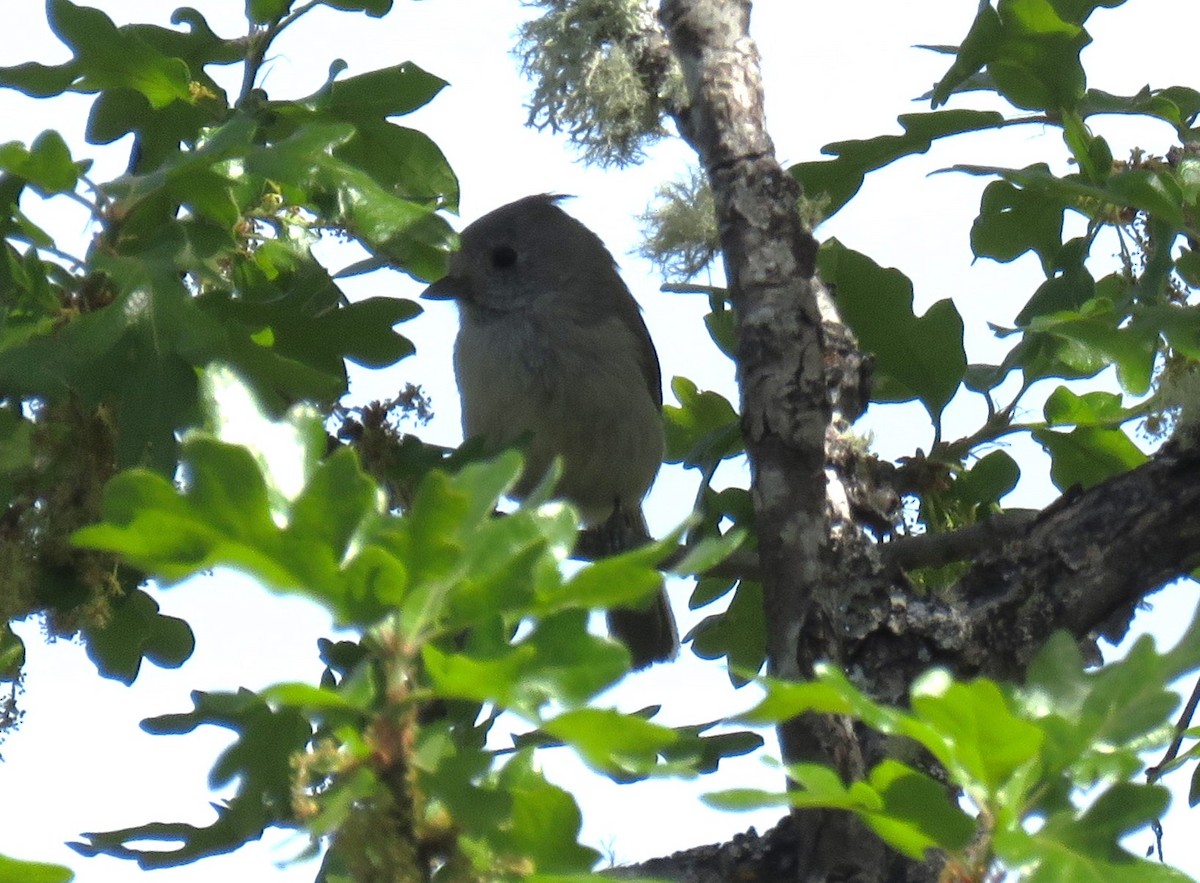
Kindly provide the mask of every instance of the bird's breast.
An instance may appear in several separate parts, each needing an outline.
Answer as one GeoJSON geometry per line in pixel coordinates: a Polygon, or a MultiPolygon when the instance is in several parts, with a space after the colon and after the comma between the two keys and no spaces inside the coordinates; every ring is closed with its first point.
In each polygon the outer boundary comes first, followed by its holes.
{"type": "Polygon", "coordinates": [[[534,488],[556,456],[563,459],[563,473],[558,486],[559,493],[580,507],[588,521],[604,520],[618,498],[624,507],[636,508],[652,482],[661,461],[663,442],[660,411],[648,388],[638,360],[640,343],[616,317],[584,325],[548,316],[507,313],[477,322],[464,315],[455,348],[455,366],[461,394],[464,438],[483,436],[492,447],[506,446],[528,438],[526,473],[516,491],[518,497],[534,488]]]}

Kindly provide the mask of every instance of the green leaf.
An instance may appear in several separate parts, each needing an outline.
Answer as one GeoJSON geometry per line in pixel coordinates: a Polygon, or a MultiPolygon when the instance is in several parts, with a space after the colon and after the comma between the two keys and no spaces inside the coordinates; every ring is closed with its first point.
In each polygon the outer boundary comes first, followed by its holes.
{"type": "Polygon", "coordinates": [[[673,542],[667,539],[620,554],[609,556],[581,568],[553,597],[546,599],[552,609],[565,601],[572,605],[588,608],[602,608],[636,606],[648,602],[663,585],[663,577],[655,565],[674,551],[673,542]]]}
{"type": "Polygon", "coordinates": [[[536,719],[542,706],[550,700],[573,703],[583,702],[615,683],[628,668],[628,652],[617,643],[587,633],[586,611],[565,611],[540,620],[527,636],[515,644],[486,648],[486,652],[446,652],[431,643],[422,648],[424,664],[437,694],[446,697],[493,703],[514,710],[530,719],[536,719]]]}
{"type": "Polygon", "coordinates": [[[447,719],[423,724],[417,731],[417,741],[412,757],[413,767],[417,773],[419,785],[427,795],[446,806],[459,826],[468,833],[483,838],[501,837],[511,811],[512,802],[510,796],[493,787],[494,781],[488,776],[494,760],[493,754],[482,747],[487,734],[482,728],[465,726],[460,730],[447,719]]]}
{"type": "Polygon", "coordinates": [[[1119,840],[1123,835],[1142,827],[1161,815],[1170,797],[1166,788],[1118,782],[1102,793],[1087,810],[1080,812],[1073,809],[1051,815],[1036,833],[999,832],[995,840],[997,856],[1010,867],[1021,867],[1025,878],[1036,883],[1067,880],[1101,880],[1128,883],[1135,881],[1182,883],[1190,878],[1173,868],[1139,858],[1121,848],[1119,840]]]}
{"type": "Polygon", "coordinates": [[[1184,228],[1187,223],[1182,206],[1182,192],[1177,182],[1167,172],[1144,169],[1130,169],[1111,175],[1103,185],[1091,183],[1080,175],[1054,176],[1043,163],[1022,169],[988,166],[956,165],[947,170],[976,175],[998,175],[1028,191],[1042,192],[1046,198],[1059,201],[1091,218],[1106,219],[1114,212],[1131,209],[1144,211],[1176,228],[1184,228]]]}
{"type": "Polygon", "coordinates": [[[759,726],[779,723],[808,712],[856,716],[883,732],[893,732],[896,717],[853,686],[843,673],[831,666],[822,666],[815,679],[805,682],[782,681],[769,677],[759,679],[766,695],[756,706],[738,717],[735,722],[759,726]]]}
{"type": "Polygon", "coordinates": [[[1135,395],[1144,394],[1149,388],[1153,375],[1159,340],[1158,329],[1153,322],[1137,321],[1126,324],[1111,304],[1097,297],[1078,311],[1065,311],[1035,318],[1029,326],[1032,331],[1044,331],[1091,351],[1093,355],[1116,368],[1118,379],[1124,389],[1135,395]]]}
{"type": "MultiPolygon", "coordinates": [[[[525,510],[501,519],[489,519],[478,527],[474,535],[459,541],[458,560],[447,576],[444,587],[431,582],[432,596],[442,598],[442,608],[438,625],[441,630],[451,632],[470,627],[497,615],[510,620],[527,615],[537,605],[540,594],[561,584],[557,560],[551,551],[558,528],[553,518],[547,519],[532,511],[525,510]]],[[[414,588],[414,596],[422,595],[423,585],[418,581],[414,588]]]]}
{"type": "Polygon", "coordinates": [[[47,14],[52,30],[75,53],[73,86],[77,91],[92,92],[104,89],[129,88],[143,94],[153,107],[161,108],[175,101],[190,101],[190,73],[186,64],[180,59],[167,57],[126,30],[117,28],[109,17],[99,10],[76,5],[67,0],[48,0],[47,14]]]}
{"type": "Polygon", "coordinates": [[[404,564],[411,585],[400,607],[400,627],[406,639],[418,644],[432,632],[461,629],[474,621],[507,611],[528,614],[549,575],[557,586],[557,562],[568,554],[575,537],[577,521],[569,507],[541,510],[526,506],[500,523],[491,517],[498,498],[514,485],[522,469],[521,455],[512,450],[492,460],[470,463],[453,476],[431,469],[419,484],[406,518],[392,522],[377,540],[391,558],[404,564]]]}
{"type": "Polygon", "coordinates": [[[702,735],[713,727],[724,724],[723,719],[702,724],[675,728],[678,738],[675,743],[662,749],[660,754],[666,762],[676,768],[687,767],[704,774],[715,772],[724,758],[746,755],[763,746],[765,740],[759,734],[743,730],[702,735]]]}
{"type": "Polygon", "coordinates": [[[1179,703],[1179,697],[1166,686],[1171,674],[1167,669],[1168,658],[1155,651],[1153,639],[1142,635],[1120,663],[1105,667],[1091,676],[1091,689],[1082,706],[1081,713],[1095,728],[1095,740],[1110,744],[1124,744],[1162,727],[1164,722],[1179,703]]]}
{"type": "Polygon", "coordinates": [[[894,760],[886,759],[872,769],[868,781],[882,799],[882,811],[859,814],[886,842],[913,859],[923,859],[931,847],[954,852],[964,848],[975,838],[976,823],[950,799],[945,786],[929,776],[894,760]]]}
{"type": "Polygon", "coordinates": [[[959,109],[929,113],[900,115],[897,119],[906,134],[881,136],[872,139],[831,143],[822,148],[822,153],[835,156],[833,160],[815,161],[793,165],[787,171],[801,184],[806,198],[817,202],[823,218],[828,219],[850,200],[862,186],[866,174],[903,157],[927,152],[935,139],[962,133],[997,127],[1003,123],[1003,116],[997,112],[959,109]]]}
{"type": "Polygon", "coordinates": [[[701,575],[726,559],[740,547],[748,535],[748,531],[740,528],[735,528],[718,537],[710,536],[705,537],[689,549],[685,557],[671,567],[671,573],[682,576],[694,576],[701,575]]]}
{"type": "Polygon", "coordinates": [[[1129,420],[1134,415],[1124,407],[1122,397],[1118,394],[1099,391],[1077,394],[1065,386],[1059,386],[1046,400],[1043,411],[1046,422],[1052,426],[1076,425],[1081,426],[1112,426],[1129,420]]]}
{"type": "Polygon", "coordinates": [[[931,103],[934,108],[944,105],[950,96],[972,80],[994,55],[1002,34],[1003,27],[999,15],[990,3],[980,3],[977,14],[955,57],[951,67],[936,85],[931,95],[931,103]]]}
{"type": "Polygon", "coordinates": [[[0,349],[0,385],[11,392],[45,396],[55,400],[71,391],[92,405],[105,405],[115,413],[119,465],[146,464],[170,475],[176,464],[176,431],[195,417],[196,393],[194,362],[210,359],[220,333],[197,309],[172,263],[169,268],[157,252],[139,260],[97,257],[95,264],[120,286],[120,293],[112,304],[0,349]]]}
{"type": "Polygon", "coordinates": [[[724,596],[737,585],[738,580],[734,578],[701,577],[697,582],[689,601],[689,609],[695,610],[712,602],[724,596]]]}
{"type": "Polygon", "coordinates": [[[958,782],[977,782],[994,794],[1023,766],[1035,761],[1044,738],[1040,729],[1015,715],[1008,700],[993,681],[982,679],[967,683],[952,682],[944,673],[934,671],[923,676],[913,685],[911,702],[914,716],[934,729],[942,741],[942,745],[928,746],[958,782]]]}
{"type": "Polygon", "coordinates": [[[0,854],[0,883],[68,883],[75,878],[74,872],[63,866],[37,862],[23,861],[0,854]]]}
{"type": "Polygon", "coordinates": [[[458,179],[440,149],[429,137],[418,131],[387,122],[367,121],[356,123],[356,135],[335,150],[336,157],[368,173],[374,181],[393,195],[425,204],[457,211],[459,195],[458,179]]]}
{"type": "Polygon", "coordinates": [[[712,311],[704,316],[705,327],[715,345],[730,359],[736,359],[737,344],[736,317],[733,310],[723,307],[712,311]]]}
{"type": "Polygon", "coordinates": [[[396,196],[367,172],[335,156],[335,152],[355,138],[356,129],[348,123],[311,121],[283,140],[247,152],[247,168],[292,190],[293,198],[304,204],[318,205],[332,199],[337,208],[337,221],[369,246],[394,260],[398,267],[421,279],[434,279],[444,275],[447,255],[457,240],[448,223],[433,212],[436,207],[428,200],[418,202],[396,196]]]}
{"type": "Polygon", "coordinates": [[[1187,284],[1193,287],[1200,287],[1200,251],[1185,248],[1181,250],[1180,254],[1176,261],[1176,269],[1187,284]]]}
{"type": "Polygon", "coordinates": [[[384,306],[371,303],[346,316],[343,293],[307,250],[299,253],[264,247],[252,262],[235,262],[236,298],[231,292],[215,290],[197,299],[197,305],[211,321],[225,329],[228,349],[221,357],[232,364],[266,401],[279,409],[297,399],[330,403],[345,392],[347,380],[344,358],[348,352],[369,362],[395,354],[401,357],[411,351],[409,341],[393,332],[390,325],[412,312],[398,299],[384,306]]]}
{"type": "Polygon", "coordinates": [[[1001,377],[1012,367],[1020,367],[1027,385],[1048,377],[1060,377],[1070,379],[1079,379],[1091,377],[1108,367],[1109,363],[1104,356],[1093,348],[1074,341],[1057,337],[1046,333],[1026,332],[1019,343],[1007,356],[1000,372],[1001,377]]]}
{"type": "Polygon", "coordinates": [[[737,672],[758,672],[766,659],[766,627],[762,598],[762,585],[756,582],[741,580],[726,612],[707,617],[695,626],[683,640],[691,642],[692,649],[700,658],[709,659],[727,656],[731,681],[737,686],[745,680],[737,672]]]}
{"type": "Polygon", "coordinates": [[[951,68],[934,89],[933,105],[937,106],[985,66],[995,89],[1015,106],[1026,109],[1055,111],[1075,107],[1085,92],[1085,76],[1079,57],[1080,52],[1092,39],[1073,16],[1062,17],[1051,0],[999,0],[997,8],[983,4],[951,68]]]}
{"type": "Polygon", "coordinates": [[[1152,90],[1147,85],[1134,96],[1118,96],[1095,89],[1088,89],[1078,107],[1079,112],[1085,116],[1097,114],[1123,114],[1156,117],[1172,125],[1182,138],[1186,137],[1200,110],[1200,92],[1194,89],[1178,86],[1152,90]]]}
{"type": "Polygon", "coordinates": [[[421,313],[421,307],[411,300],[392,297],[372,297],[349,305],[326,316],[321,324],[321,330],[338,342],[338,348],[344,357],[364,367],[377,368],[386,367],[414,353],[416,349],[409,340],[392,329],[396,324],[407,321],[421,313]]]}
{"type": "Polygon", "coordinates": [[[1014,489],[1020,477],[1020,469],[1015,460],[1005,451],[994,450],[978,460],[968,471],[958,476],[953,485],[953,493],[960,500],[972,507],[989,507],[997,505],[1002,497],[1014,489]]]}
{"type": "MultiPolygon", "coordinates": [[[[1076,641],[1067,633],[1054,634],[1030,666],[1026,687],[1017,694],[1029,717],[1034,717],[1047,736],[1042,759],[1046,777],[1054,777],[1068,770],[1072,782],[1084,787],[1131,776],[1143,766],[1139,754],[1152,739],[1164,739],[1164,723],[1180,699],[1167,685],[1200,663],[1193,639],[1199,625],[1194,621],[1175,649],[1166,654],[1157,652],[1149,636],[1139,639],[1124,658],[1094,671],[1086,671],[1076,641]]],[[[1039,812],[1055,812],[1073,808],[1065,793],[1060,799],[1047,792],[1054,799],[1041,801],[1039,812]]]]}
{"type": "Polygon", "coordinates": [[[1050,0],[1000,0],[998,9],[1002,25],[1001,39],[988,63],[988,70],[995,80],[998,90],[1016,106],[1028,109],[1072,108],[1084,94],[1085,76],[1079,57],[1081,50],[1092,41],[1090,37],[1078,24],[1061,19],[1050,0]]]}
{"type": "Polygon", "coordinates": [[[298,682],[274,684],[262,692],[262,696],[271,703],[296,709],[306,713],[317,712],[334,712],[349,713],[357,718],[369,709],[367,705],[340,691],[298,682]]]}
{"type": "Polygon", "coordinates": [[[333,82],[329,88],[307,100],[306,104],[322,119],[334,119],[354,124],[355,134],[333,152],[336,157],[365,172],[388,193],[429,206],[458,209],[458,180],[439,148],[424,133],[390,123],[386,118],[407,114],[431,101],[447,83],[410,62],[406,63],[333,82]]]}
{"type": "Polygon", "coordinates": [[[510,821],[500,832],[502,846],[512,854],[533,862],[540,874],[586,874],[600,857],[596,851],[577,843],[583,822],[578,806],[570,793],[550,783],[535,768],[533,752],[523,751],[514,756],[501,770],[497,785],[512,800],[510,821]]]}
{"type": "Polygon", "coordinates": [[[1076,485],[1087,489],[1115,475],[1123,473],[1146,462],[1147,457],[1122,430],[1095,426],[1078,426],[1069,432],[1036,429],[1030,434],[1052,457],[1051,477],[1056,487],[1063,492],[1076,485]]]}
{"type": "Polygon", "coordinates": [[[680,403],[678,407],[668,404],[663,407],[666,448],[665,458],[667,462],[684,464],[689,467],[699,467],[739,455],[744,451],[738,414],[729,401],[714,391],[699,391],[693,382],[683,377],[674,377],[671,383],[672,392],[680,403]]]}
{"type": "Polygon", "coordinates": [[[392,0],[319,0],[324,5],[346,11],[361,11],[372,17],[381,17],[387,14],[392,8],[392,0]]]}
{"type": "MultiPolygon", "coordinates": [[[[1058,251],[1051,271],[1053,275],[1041,284],[1016,317],[1015,322],[1018,327],[1028,327],[1036,319],[1059,312],[1078,311],[1097,296],[1097,284],[1086,266],[1090,241],[1084,238],[1077,238],[1064,243],[1058,251]]],[[[1106,291],[1109,283],[1105,283],[1106,291]]]]}
{"type": "MultiPolygon", "coordinates": [[[[109,144],[129,134],[136,135],[137,150],[131,172],[145,173],[172,165],[185,170],[205,157],[200,153],[179,151],[179,144],[196,145],[227,122],[228,109],[224,92],[205,75],[197,86],[203,84],[205,90],[198,92],[194,104],[177,101],[162,107],[157,107],[141,93],[130,89],[110,89],[98,95],[89,114],[86,135],[91,144],[109,144]]],[[[228,123],[238,127],[248,121],[246,117],[235,117],[228,123]]],[[[196,65],[212,62],[208,57],[196,58],[196,65]]],[[[115,189],[125,182],[119,179],[109,185],[115,189]]]]}
{"type": "Polygon", "coordinates": [[[904,389],[903,398],[919,398],[936,424],[943,410],[958,388],[966,372],[962,319],[951,301],[938,301],[920,318],[913,313],[913,291],[911,281],[898,270],[879,266],[866,256],[844,247],[835,239],[822,244],[818,260],[820,276],[836,287],[838,304],[845,319],[855,333],[862,348],[874,354],[878,372],[885,374],[904,389]]]}
{"type": "Polygon", "coordinates": [[[786,807],[790,805],[789,794],[749,788],[735,788],[706,794],[701,798],[705,804],[723,811],[749,811],[766,808],[786,807]]]}
{"type": "Polygon", "coordinates": [[[1062,201],[1045,192],[1022,189],[1005,179],[989,183],[982,193],[979,214],[972,225],[970,237],[972,252],[979,257],[988,257],[1000,262],[1010,262],[1029,251],[1034,251],[1040,259],[1044,270],[1049,276],[1061,245],[1064,205],[1062,201]]]}
{"type": "Polygon", "coordinates": [[[1040,700],[1052,700],[1056,713],[1070,714],[1078,712],[1087,693],[1087,675],[1078,643],[1066,631],[1056,631],[1049,638],[1030,664],[1026,672],[1026,688],[1040,700]]]}
{"type": "Polygon", "coordinates": [[[72,62],[55,66],[48,66],[33,61],[10,67],[0,67],[0,86],[16,89],[32,97],[41,98],[56,96],[68,90],[76,78],[76,65],[72,62]]]}
{"type": "Polygon", "coordinates": [[[827,808],[848,810],[857,814],[894,848],[913,859],[922,860],[930,848],[957,850],[967,845],[975,833],[975,822],[951,802],[944,787],[930,777],[893,760],[885,760],[871,771],[867,782],[855,782],[847,787],[833,769],[815,764],[796,764],[788,767],[788,775],[801,787],[782,794],[741,789],[705,795],[705,802],[723,809],[751,809],[783,805],[799,808],[827,808]]]}
{"type": "Polygon", "coordinates": [[[225,443],[199,432],[186,439],[182,449],[185,484],[182,494],[165,477],[143,470],[128,470],[111,479],[105,491],[102,523],[78,530],[73,540],[80,545],[112,551],[166,583],[177,582],[197,572],[221,565],[242,569],[278,591],[301,593],[326,605],[343,622],[371,622],[381,613],[380,599],[355,593],[360,584],[339,568],[355,526],[379,513],[375,484],[360,471],[351,451],[340,453],[319,466],[289,512],[281,513],[291,521],[281,529],[274,520],[271,499],[258,462],[246,448],[225,443]]]}
{"type": "Polygon", "coordinates": [[[290,512],[289,529],[331,550],[335,559],[341,561],[350,553],[352,541],[363,526],[364,514],[376,511],[380,506],[377,484],[361,470],[356,453],[350,447],[341,447],[316,467],[302,491],[296,498],[290,512]]]}
{"type": "Polygon", "coordinates": [[[338,80],[331,84],[323,107],[345,121],[354,123],[408,114],[428,103],[447,85],[445,81],[411,62],[405,62],[397,65],[338,80]]]}
{"type": "Polygon", "coordinates": [[[1105,139],[1092,133],[1085,124],[1082,115],[1074,111],[1067,111],[1062,114],[1063,137],[1076,163],[1088,181],[1102,185],[1113,172],[1113,156],[1105,139]]]}
{"type": "Polygon", "coordinates": [[[672,729],[653,723],[635,715],[623,714],[611,709],[582,708],[566,712],[542,724],[542,730],[572,746],[588,765],[601,772],[645,774],[654,769],[659,754],[677,741],[678,736],[672,729]]]}
{"type": "Polygon", "coordinates": [[[281,18],[289,11],[294,0],[246,0],[247,17],[252,21],[258,24],[266,24],[281,18]]]}
{"type": "Polygon", "coordinates": [[[77,164],[72,160],[69,149],[58,131],[49,130],[38,136],[27,151],[18,141],[0,145],[0,168],[28,181],[46,195],[73,192],[80,175],[90,163],[77,164]]]}

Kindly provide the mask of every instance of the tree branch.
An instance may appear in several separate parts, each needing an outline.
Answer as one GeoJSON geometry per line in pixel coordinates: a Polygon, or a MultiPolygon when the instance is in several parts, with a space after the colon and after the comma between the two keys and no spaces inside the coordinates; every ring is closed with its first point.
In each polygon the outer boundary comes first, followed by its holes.
{"type": "Polygon", "coordinates": [[[1053,631],[1065,627],[1083,641],[1097,634],[1119,642],[1143,598],[1171,580],[1190,572],[1200,560],[1200,451],[1168,448],[1140,467],[1081,492],[1069,494],[1039,513],[1028,527],[983,550],[972,568],[945,597],[918,597],[898,581],[887,592],[865,586],[855,597],[853,620],[846,628],[856,636],[843,664],[854,669],[880,700],[902,705],[913,677],[932,665],[944,665],[958,675],[1021,679],[1029,662],[1053,631]]]}
{"type": "Polygon", "coordinates": [[[989,550],[1023,536],[1041,514],[1035,510],[1010,510],[981,522],[944,533],[930,533],[900,537],[880,546],[880,556],[885,566],[908,571],[925,567],[937,567],[956,562],[976,559],[989,550]]]}
{"type": "MultiPolygon", "coordinates": [[[[838,318],[832,300],[814,277],[817,245],[797,212],[799,186],[779,165],[766,129],[757,47],[749,35],[750,0],[662,0],[659,16],[685,77],[689,104],[674,115],[681,134],[698,153],[713,193],[725,271],[738,322],[737,360],[743,435],[748,455],[764,591],[768,668],[778,678],[804,678],[818,658],[840,658],[842,594],[846,571],[874,565],[865,538],[853,519],[851,491],[827,449],[845,449],[838,437],[860,404],[864,363],[838,318]]],[[[881,843],[853,815],[828,811],[796,813],[796,839],[788,854],[807,879],[850,878],[865,868],[873,880],[890,860],[881,843]]],[[[833,765],[848,781],[865,776],[865,758],[848,719],[806,713],[779,726],[780,743],[785,762],[812,761],[833,765]]]]}
{"type": "Polygon", "coordinates": [[[813,278],[816,242],[802,227],[796,211],[797,186],[774,159],[773,146],[763,126],[762,97],[756,48],[748,35],[750,4],[744,0],[663,0],[659,15],[684,72],[691,103],[675,117],[682,133],[700,156],[714,193],[727,279],[739,319],[738,375],[743,429],[750,461],[769,623],[768,648],[772,672],[783,677],[799,677],[808,667],[795,655],[812,597],[822,583],[821,552],[827,535],[825,509],[824,438],[829,416],[824,383],[822,331],[813,278]]]}
{"type": "Polygon", "coordinates": [[[1169,448],[1142,466],[1078,494],[1067,496],[1041,513],[1022,540],[993,549],[960,582],[957,593],[969,602],[972,627],[964,662],[997,677],[1021,677],[1028,662],[1053,630],[1064,627],[1080,638],[1099,631],[1115,643],[1124,636],[1136,607],[1146,595],[1195,568],[1200,557],[1200,451],[1169,448]]]}

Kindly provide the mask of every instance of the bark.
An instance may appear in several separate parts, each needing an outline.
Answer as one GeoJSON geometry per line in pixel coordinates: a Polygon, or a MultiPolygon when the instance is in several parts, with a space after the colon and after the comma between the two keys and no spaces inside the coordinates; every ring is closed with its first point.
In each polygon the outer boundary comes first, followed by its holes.
{"type": "MultiPolygon", "coordinates": [[[[748,33],[751,4],[746,0],[663,0],[659,16],[684,74],[690,101],[675,117],[682,134],[697,151],[713,191],[727,280],[738,318],[738,375],[743,433],[749,458],[766,610],[769,671],[779,678],[804,678],[818,658],[840,658],[837,619],[842,600],[837,591],[847,570],[872,562],[851,513],[850,495],[840,469],[826,457],[827,438],[835,448],[838,429],[858,415],[840,412],[861,405],[861,359],[815,274],[816,242],[797,214],[798,186],[779,164],[765,126],[757,50],[748,33]],[[826,364],[843,354],[844,365],[826,364]]],[[[890,862],[880,843],[851,815],[826,811],[797,813],[791,857],[800,879],[847,879],[890,862]]],[[[785,760],[832,763],[849,781],[864,776],[867,759],[849,721],[829,716],[806,715],[780,725],[779,734],[785,760]]]]}
{"type": "MultiPolygon", "coordinates": [[[[814,275],[815,241],[798,219],[796,184],[777,162],[765,125],[757,52],[748,32],[750,0],[661,0],[660,20],[685,76],[690,101],[674,115],[681,133],[698,153],[713,190],[728,283],[739,320],[738,374],[743,428],[750,465],[768,628],[768,668],[777,677],[804,678],[816,659],[833,659],[882,701],[903,705],[914,677],[936,663],[962,675],[1020,679],[1031,657],[1055,628],[1067,628],[1085,642],[1098,630],[1119,637],[1143,596],[1193,566],[1200,546],[1200,474],[1200,453],[1167,450],[1137,470],[1063,499],[1040,514],[1011,517],[991,528],[977,528],[954,541],[908,540],[890,552],[863,531],[860,502],[873,494],[863,488],[844,432],[865,406],[869,365],[838,318],[835,306],[814,275]],[[954,592],[935,598],[914,592],[900,566],[933,556],[975,561],[954,592]]],[[[851,817],[836,812],[797,811],[764,839],[752,832],[720,847],[703,847],[633,869],[660,877],[688,881],[734,879],[896,881],[934,880],[937,863],[914,863],[889,852],[851,817]]],[[[780,726],[784,761],[814,761],[833,765],[850,781],[882,758],[883,742],[843,719],[807,716],[780,726]]]]}

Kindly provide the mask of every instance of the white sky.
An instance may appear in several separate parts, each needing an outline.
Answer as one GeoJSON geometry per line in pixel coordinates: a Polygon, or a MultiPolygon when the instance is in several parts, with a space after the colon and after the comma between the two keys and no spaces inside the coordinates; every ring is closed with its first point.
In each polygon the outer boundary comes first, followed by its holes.
{"type": "MultiPolygon", "coordinates": [[[[111,859],[83,859],[60,845],[81,833],[161,820],[208,823],[206,771],[226,738],[216,730],[171,738],[146,736],[137,726],[143,717],[189,709],[191,689],[229,690],[318,675],[314,640],[328,631],[325,615],[302,601],[274,597],[234,575],[224,573],[156,594],[165,612],[187,618],[197,634],[197,653],[179,672],[146,667],[132,688],[98,679],[79,645],[41,643],[36,625],[22,627],[30,658],[23,728],[2,745],[0,853],[69,865],[82,883],[114,883],[137,875],[136,865],[111,859]]],[[[628,254],[638,241],[636,220],[658,183],[682,174],[690,152],[677,141],[663,144],[644,166],[621,171],[584,169],[562,139],[524,129],[527,88],[509,54],[513,24],[529,13],[515,0],[429,0],[402,3],[383,21],[319,9],[286,35],[266,69],[265,86],[276,99],[305,95],[320,87],[332,58],[345,57],[351,75],[410,59],[452,83],[431,105],[404,121],[434,137],[460,176],[464,221],[528,193],[551,191],[577,195],[566,208],[602,235],[642,303],[668,379],[679,374],[734,397],[731,368],[709,343],[701,324],[703,299],[660,294],[651,268],[628,254]]],[[[783,162],[814,159],[825,142],[896,132],[895,115],[928,108],[914,102],[943,72],[945,60],[912,45],[958,43],[975,12],[974,0],[801,2],[762,0],[754,12],[773,136],[783,162]]],[[[995,360],[1002,351],[982,323],[1011,319],[1041,278],[1035,261],[972,264],[967,235],[985,180],[927,173],[956,162],[1019,166],[1040,160],[1065,161],[1059,137],[1033,128],[970,136],[870,176],[859,197],[820,231],[907,273],[915,282],[918,313],[938,299],[952,297],[965,317],[971,361],[995,360]]],[[[728,815],[699,807],[694,796],[723,786],[777,786],[777,774],[755,757],[729,762],[717,779],[686,783],[655,782],[619,787],[586,773],[561,753],[544,761],[549,775],[574,790],[585,815],[584,841],[628,861],[722,840],[752,824],[767,829],[775,814],[728,815]]],[[[1098,11],[1090,26],[1097,43],[1084,55],[1092,85],[1116,93],[1194,82],[1194,26],[1182,26],[1192,0],[1139,0],[1126,10],[1098,11]]],[[[450,305],[435,304],[406,327],[420,354],[384,372],[354,372],[352,394],[357,401],[389,396],[406,380],[425,384],[438,412],[428,440],[458,442],[457,398],[449,366],[454,317],[450,305]]],[[[663,701],[668,724],[707,720],[751,705],[753,696],[731,691],[721,667],[701,662],[685,650],[682,661],[630,679],[612,700],[628,710],[663,701]]],[[[230,855],[155,874],[160,883],[212,880],[311,881],[315,865],[281,865],[303,845],[277,838],[230,855]]],[[[42,103],[0,90],[0,141],[30,141],[45,127],[63,130],[79,156],[98,155],[81,140],[87,96],[42,103]]],[[[67,53],[48,32],[40,4],[11,0],[0,7],[0,65],[63,61],[67,53]]],[[[895,457],[929,445],[931,433],[920,407],[892,407],[867,419],[881,454],[895,457]]],[[[666,469],[647,504],[652,527],[661,534],[686,516],[695,489],[694,477],[666,469]]],[[[1096,121],[1120,158],[1135,144],[1160,153],[1171,143],[1167,127],[1118,119],[1096,121]]],[[[1041,506],[1054,495],[1035,446],[1017,442],[1011,448],[1027,465],[1026,480],[1009,503],[1041,506]]],[[[1187,589],[1159,599],[1148,624],[1167,645],[1190,618],[1194,600],[1187,589]]],[[[166,24],[175,4],[153,0],[94,0],[120,23],[135,20],[166,24]]],[[[1167,857],[1196,874],[1200,861],[1185,841],[1196,817],[1178,813],[1167,819],[1167,857]]],[[[420,286],[395,274],[377,274],[346,285],[352,298],[385,293],[414,297],[420,286]]],[[[232,37],[244,27],[238,2],[193,0],[218,33],[232,37]]],[[[41,218],[64,240],[84,237],[83,219],[60,200],[41,218]]],[[[972,402],[956,401],[947,416],[950,437],[971,430],[983,412],[972,402]]],[[[700,618],[685,609],[690,586],[677,584],[671,594],[684,631],[700,618]]],[[[125,160],[118,149],[93,174],[102,181],[120,172],[125,160]]],[[[358,259],[344,249],[323,251],[334,269],[358,259]]]]}

